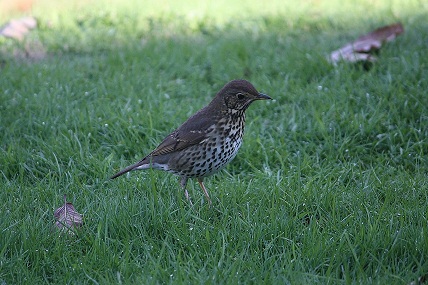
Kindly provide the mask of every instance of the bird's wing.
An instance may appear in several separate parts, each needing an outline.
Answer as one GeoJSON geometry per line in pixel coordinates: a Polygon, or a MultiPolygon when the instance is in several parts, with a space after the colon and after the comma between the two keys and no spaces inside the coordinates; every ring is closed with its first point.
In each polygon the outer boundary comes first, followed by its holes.
{"type": "Polygon", "coordinates": [[[174,132],[165,138],[162,142],[149,156],[156,156],[163,155],[182,150],[193,145],[200,143],[205,137],[205,133],[199,132],[194,134],[196,135],[191,137],[187,135],[180,137],[178,133],[174,132]]]}
{"type": "Polygon", "coordinates": [[[165,138],[160,144],[149,156],[155,156],[167,154],[185,149],[191,146],[198,144],[206,138],[207,133],[211,131],[215,122],[212,116],[208,117],[203,114],[205,112],[199,112],[187,120],[184,124],[172,133],[165,138]]]}
{"type": "Polygon", "coordinates": [[[141,166],[150,164],[152,162],[159,162],[168,158],[168,154],[170,154],[187,148],[193,145],[198,144],[206,138],[206,134],[213,128],[214,121],[212,116],[208,118],[199,112],[192,117],[193,119],[189,122],[190,119],[187,121],[180,127],[165,138],[155,150],[138,162],[123,169],[110,178],[113,179],[122,175],[132,170],[138,169],[141,166]]]}

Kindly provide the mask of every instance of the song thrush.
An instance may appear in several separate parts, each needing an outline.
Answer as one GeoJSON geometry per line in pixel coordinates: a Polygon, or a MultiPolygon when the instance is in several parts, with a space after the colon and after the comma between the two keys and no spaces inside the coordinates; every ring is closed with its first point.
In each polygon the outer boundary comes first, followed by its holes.
{"type": "Polygon", "coordinates": [[[186,187],[188,178],[197,178],[200,185],[210,205],[211,200],[203,182],[203,178],[212,174],[221,169],[235,157],[242,143],[245,119],[245,111],[254,100],[266,100],[271,98],[265,94],[259,93],[251,83],[245,80],[233,80],[225,85],[208,105],[192,116],[177,129],[165,138],[158,147],[140,161],[120,171],[110,178],[113,179],[133,170],[141,170],[151,168],[170,172],[181,177],[181,185],[184,190],[186,198],[191,203],[186,187]]]}

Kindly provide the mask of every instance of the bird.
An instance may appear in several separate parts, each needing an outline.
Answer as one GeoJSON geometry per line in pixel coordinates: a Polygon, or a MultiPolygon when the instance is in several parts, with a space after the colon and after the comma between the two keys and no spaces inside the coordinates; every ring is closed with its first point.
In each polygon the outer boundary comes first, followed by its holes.
{"type": "Polygon", "coordinates": [[[209,194],[203,182],[204,178],[213,174],[225,167],[236,155],[242,144],[245,124],[245,112],[252,102],[259,100],[273,100],[268,95],[258,92],[254,86],[248,81],[243,79],[229,81],[215,96],[209,104],[190,117],[179,127],[170,134],[150,153],[139,161],[114,174],[110,179],[114,179],[130,171],[147,169],[151,168],[169,172],[181,177],[180,184],[184,191],[186,199],[192,204],[186,186],[189,178],[196,178],[210,206],[212,204],[209,194]]]}

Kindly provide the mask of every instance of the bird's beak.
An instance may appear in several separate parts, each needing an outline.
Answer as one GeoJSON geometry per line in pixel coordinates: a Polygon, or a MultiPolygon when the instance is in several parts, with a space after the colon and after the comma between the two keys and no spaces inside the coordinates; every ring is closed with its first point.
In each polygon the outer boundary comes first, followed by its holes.
{"type": "Polygon", "coordinates": [[[265,94],[261,93],[260,92],[256,98],[256,100],[272,100],[272,98],[265,94]]]}

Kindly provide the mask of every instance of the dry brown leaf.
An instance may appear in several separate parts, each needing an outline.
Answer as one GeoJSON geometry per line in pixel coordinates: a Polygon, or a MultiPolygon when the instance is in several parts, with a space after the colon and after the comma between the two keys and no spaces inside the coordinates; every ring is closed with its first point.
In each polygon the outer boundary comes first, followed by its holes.
{"type": "Polygon", "coordinates": [[[32,29],[36,28],[37,24],[37,22],[35,18],[31,17],[23,17],[25,18],[15,19],[10,21],[0,28],[0,35],[4,36],[5,37],[13,38],[18,40],[22,40],[27,33],[32,29]]]}
{"type": "Polygon", "coordinates": [[[379,50],[385,42],[389,42],[393,40],[400,34],[404,32],[404,29],[401,23],[397,23],[391,25],[385,26],[377,29],[367,34],[360,37],[353,42],[347,44],[341,48],[332,52],[329,56],[328,59],[332,64],[336,64],[340,61],[356,62],[359,61],[367,61],[372,62],[376,60],[376,57],[369,53],[371,52],[379,50]]]}
{"type": "Polygon", "coordinates": [[[59,230],[64,231],[72,235],[74,234],[73,229],[77,227],[82,225],[82,215],[77,212],[72,203],[66,201],[66,195],[64,195],[64,205],[63,205],[59,208],[55,210],[54,215],[57,221],[55,225],[59,230]]]}

